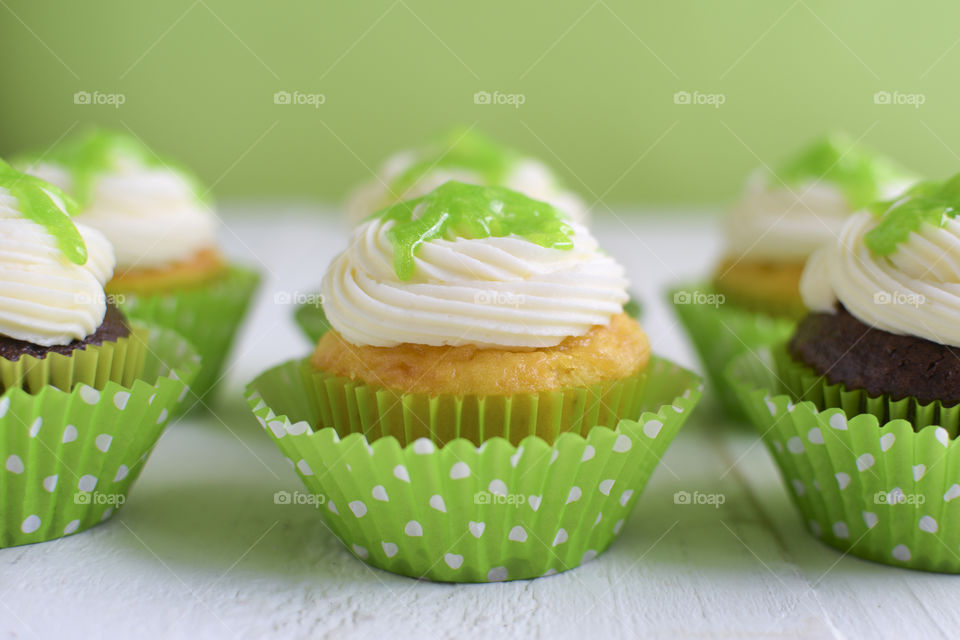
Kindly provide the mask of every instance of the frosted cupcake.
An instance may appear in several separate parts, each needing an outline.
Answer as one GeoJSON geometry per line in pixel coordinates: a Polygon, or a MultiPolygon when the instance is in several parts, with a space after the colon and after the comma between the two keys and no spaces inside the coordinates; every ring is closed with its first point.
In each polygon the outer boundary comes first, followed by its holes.
{"type": "Polygon", "coordinates": [[[327,497],[326,521],[356,555],[378,567],[412,576],[459,582],[527,578],[567,569],[593,558],[611,542],[666,447],[700,395],[696,376],[650,354],[646,333],[621,308],[627,297],[623,268],[601,251],[587,229],[571,221],[550,205],[499,187],[484,187],[450,181],[422,197],[391,206],[356,229],[349,248],[333,260],[322,282],[324,305],[332,327],[319,341],[311,357],[272,368],[249,385],[248,398],[255,413],[312,491],[327,497]]]}
{"type": "Polygon", "coordinates": [[[565,188],[550,168],[538,160],[523,155],[519,152],[502,146],[472,129],[455,129],[436,141],[417,149],[401,151],[388,158],[381,168],[378,176],[369,183],[358,188],[350,198],[347,207],[349,221],[355,225],[381,209],[401,201],[422,196],[450,180],[486,186],[501,186],[551,204],[577,222],[585,222],[586,206],[579,196],[565,188]]]}
{"type": "Polygon", "coordinates": [[[198,348],[204,364],[192,390],[201,402],[218,379],[232,340],[248,307],[259,278],[250,270],[229,264],[218,248],[216,217],[193,176],[160,158],[132,136],[106,131],[92,131],[62,143],[40,158],[25,163],[27,171],[56,185],[74,196],[80,205],[78,220],[102,233],[116,249],[117,269],[106,289],[127,313],[176,330],[198,348]]]}
{"type": "MultiPolygon", "coordinates": [[[[585,223],[588,216],[585,204],[579,196],[563,187],[550,168],[538,160],[523,155],[519,152],[500,145],[472,129],[456,129],[439,139],[418,149],[398,152],[386,161],[375,179],[360,187],[351,195],[347,206],[348,220],[353,227],[380,210],[398,202],[422,196],[450,180],[479,185],[504,187],[548,203],[579,224],[585,223]]],[[[320,305],[308,303],[300,306],[295,313],[295,320],[308,338],[315,342],[331,327],[320,305]]],[[[625,306],[627,314],[637,318],[641,311],[640,303],[632,297],[625,306]]]]}
{"type": "Polygon", "coordinates": [[[956,439],[960,425],[960,278],[960,223],[955,219],[960,203],[960,174],[943,184],[923,184],[879,213],[860,212],[848,220],[836,241],[813,255],[804,272],[800,287],[810,313],[801,321],[791,339],[773,350],[778,380],[759,361],[737,360],[729,372],[751,417],[771,449],[812,532],[834,546],[872,560],[900,566],[937,571],[960,572],[960,511],[953,501],[960,495],[960,471],[953,461],[958,454],[956,439]]]}
{"type": "Polygon", "coordinates": [[[872,202],[896,196],[910,185],[910,176],[887,159],[858,147],[846,137],[834,135],[811,144],[785,163],[775,174],[760,170],[751,175],[744,194],[728,215],[725,230],[726,249],[710,284],[681,286],[673,292],[674,306],[701,357],[709,378],[727,408],[736,414],[737,406],[732,391],[726,386],[723,372],[730,359],[743,351],[784,339],[806,310],[799,292],[799,281],[807,258],[819,247],[835,240],[847,218],[872,202]]]}
{"type": "Polygon", "coordinates": [[[71,220],[77,205],[57,187],[16,171],[0,160],[0,418],[0,460],[5,466],[0,487],[0,547],[43,541],[80,531],[109,517],[125,501],[127,491],[196,370],[196,356],[185,341],[171,332],[128,321],[122,312],[108,304],[103,286],[112,275],[116,260],[111,245],[100,232],[71,220]]]}
{"type": "Polygon", "coordinates": [[[714,286],[733,305],[777,317],[800,318],[805,312],[799,290],[800,275],[807,259],[816,249],[834,240],[849,217],[874,201],[889,199],[903,192],[911,183],[910,177],[887,159],[857,147],[846,137],[834,136],[812,144],[789,161],[774,175],[758,171],[750,177],[744,197],[732,208],[727,219],[725,256],[715,271],[714,286]]]}

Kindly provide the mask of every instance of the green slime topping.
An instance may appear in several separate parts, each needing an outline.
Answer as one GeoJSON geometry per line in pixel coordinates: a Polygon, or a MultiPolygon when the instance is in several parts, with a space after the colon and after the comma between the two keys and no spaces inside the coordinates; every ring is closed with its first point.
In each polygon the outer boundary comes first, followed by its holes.
{"type": "Polygon", "coordinates": [[[519,154],[513,150],[505,148],[480,133],[460,128],[451,131],[435,143],[418,152],[416,162],[394,179],[389,187],[400,197],[432,171],[438,169],[464,169],[478,173],[486,183],[494,185],[502,183],[506,178],[510,169],[519,159],[519,154]]]}
{"type": "Polygon", "coordinates": [[[865,243],[870,250],[879,255],[889,255],[896,251],[898,245],[907,239],[912,232],[918,231],[923,224],[931,224],[942,227],[949,218],[955,218],[960,208],[960,173],[944,182],[927,181],[918,183],[912,187],[901,197],[890,202],[878,203],[873,209],[873,213],[881,217],[880,223],[865,235],[865,243]]]}
{"type": "Polygon", "coordinates": [[[542,247],[564,250],[573,249],[573,230],[564,214],[550,205],[502,187],[472,185],[455,181],[448,181],[428,194],[393,205],[376,214],[381,220],[396,222],[387,233],[394,249],[394,269],[400,280],[408,280],[413,274],[415,266],[415,255],[422,243],[437,239],[475,239],[515,235],[542,247]]]}
{"type": "Polygon", "coordinates": [[[79,265],[85,264],[88,257],[86,244],[70,217],[75,212],[78,204],[58,188],[38,178],[19,172],[0,159],[0,186],[10,192],[18,201],[20,211],[24,217],[44,227],[55,239],[60,250],[69,261],[79,265]],[[58,198],[64,208],[57,202],[58,198]]]}
{"type": "Polygon", "coordinates": [[[91,129],[58,145],[42,156],[34,155],[19,159],[18,163],[26,166],[40,162],[56,165],[69,172],[72,184],[71,193],[84,206],[89,204],[97,177],[115,170],[124,159],[144,167],[155,169],[170,169],[182,174],[188,180],[196,198],[202,199],[199,184],[189,171],[168,160],[159,157],[148,147],[132,135],[104,129],[91,129]]]}
{"type": "Polygon", "coordinates": [[[909,175],[887,159],[860,148],[846,135],[834,134],[812,144],[783,166],[777,173],[785,183],[796,186],[808,181],[824,181],[834,185],[840,189],[852,209],[859,209],[882,197],[884,189],[892,182],[910,179],[909,175]]]}

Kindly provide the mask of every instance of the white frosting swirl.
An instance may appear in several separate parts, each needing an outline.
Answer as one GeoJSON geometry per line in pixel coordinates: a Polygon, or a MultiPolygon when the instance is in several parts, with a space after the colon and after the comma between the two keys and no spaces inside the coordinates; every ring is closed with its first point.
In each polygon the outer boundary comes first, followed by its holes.
{"type": "Polygon", "coordinates": [[[574,222],[585,223],[587,218],[586,205],[580,197],[571,191],[561,188],[555,175],[546,165],[534,159],[526,158],[517,161],[501,183],[492,185],[477,171],[464,167],[438,167],[428,172],[403,193],[391,193],[389,186],[418,160],[415,151],[404,151],[394,155],[386,161],[378,178],[358,188],[350,197],[347,204],[348,219],[352,226],[358,224],[380,209],[396,202],[423,196],[450,180],[486,186],[502,186],[530,197],[550,204],[567,215],[574,222]]]}
{"type": "Polygon", "coordinates": [[[84,265],[77,265],[67,259],[59,248],[57,241],[43,226],[24,217],[19,210],[19,201],[5,189],[0,188],[0,335],[43,346],[64,345],[92,334],[102,323],[106,310],[106,301],[103,287],[112,275],[115,263],[112,247],[101,233],[82,224],[75,225],[86,243],[88,259],[84,265]]]}
{"type": "MultiPolygon", "coordinates": [[[[729,213],[726,224],[726,235],[729,254],[755,260],[777,262],[802,262],[815,250],[835,239],[849,216],[854,212],[844,194],[837,186],[826,181],[813,181],[788,188],[781,185],[772,185],[764,172],[753,172],[748,180],[745,194],[729,213]]],[[[900,194],[910,182],[894,182],[885,188],[882,199],[891,198],[900,194]]]]}
{"type": "Polygon", "coordinates": [[[567,337],[583,335],[594,325],[606,325],[628,299],[623,268],[612,258],[600,252],[596,241],[582,225],[572,224],[574,247],[570,250],[544,248],[516,236],[429,241],[421,244],[416,254],[414,274],[408,281],[401,281],[394,270],[394,248],[386,233],[395,223],[374,218],[355,229],[349,248],[335,258],[322,280],[323,308],[332,326],[351,344],[388,347],[406,343],[429,345],[474,345],[481,348],[542,347],[556,346],[567,337]]]}
{"type": "Polygon", "coordinates": [[[868,212],[860,212],[849,218],[836,241],[816,252],[807,264],[801,282],[801,292],[806,306],[813,311],[832,312],[838,301],[863,323],[894,334],[911,335],[946,345],[960,346],[960,220],[945,218],[943,227],[925,224],[901,243],[893,253],[885,256],[875,254],[865,245],[864,236],[878,224],[879,218],[868,212]]]}
{"type": "MultiPolygon", "coordinates": [[[[114,169],[97,177],[92,187],[91,200],[79,214],[79,219],[102,232],[114,246],[120,269],[161,267],[190,258],[198,251],[216,246],[217,221],[210,208],[198,199],[188,179],[174,169],[149,167],[120,155],[114,169]]],[[[44,163],[28,168],[28,172],[52,183],[69,193],[73,187],[70,174],[61,167],[44,163]]]]}

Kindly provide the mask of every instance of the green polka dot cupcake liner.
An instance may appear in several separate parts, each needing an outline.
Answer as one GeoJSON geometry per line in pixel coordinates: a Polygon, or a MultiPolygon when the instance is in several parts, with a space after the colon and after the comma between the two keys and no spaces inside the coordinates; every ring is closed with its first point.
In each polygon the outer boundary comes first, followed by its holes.
{"type": "MultiPolygon", "coordinates": [[[[172,411],[184,398],[189,384],[199,368],[199,357],[184,339],[170,331],[133,322],[133,341],[143,339],[143,349],[129,349],[126,372],[137,372],[131,383],[124,385],[112,379],[98,380],[100,369],[96,365],[78,373],[69,391],[50,384],[33,391],[11,386],[0,397],[0,548],[46,541],[83,531],[109,518],[126,500],[129,489],[166,425],[172,411]]],[[[114,349],[105,349],[105,358],[114,359],[114,349]]],[[[85,350],[95,355],[99,348],[88,346],[85,350]]]]}
{"type": "Polygon", "coordinates": [[[333,427],[341,436],[358,432],[371,440],[388,436],[396,438],[401,446],[425,437],[441,445],[456,439],[467,439],[477,445],[494,437],[501,437],[516,445],[531,434],[550,441],[568,431],[585,436],[595,426],[613,427],[623,418],[637,419],[644,409],[646,385],[659,382],[647,369],[625,378],[593,385],[529,394],[478,396],[431,395],[396,392],[314,370],[310,362],[302,362],[301,377],[311,385],[311,397],[315,398],[320,424],[333,427]]]}
{"type": "MultiPolygon", "coordinates": [[[[319,291],[311,301],[300,304],[294,312],[294,320],[306,338],[312,343],[316,343],[331,327],[322,308],[321,298],[319,291]]],[[[624,312],[635,319],[641,317],[643,312],[643,307],[637,296],[631,293],[629,299],[623,308],[624,312]]]]}
{"type": "Polygon", "coordinates": [[[74,351],[69,355],[51,352],[40,358],[22,354],[15,362],[0,357],[0,392],[17,388],[36,394],[49,384],[67,392],[80,382],[86,382],[96,388],[100,388],[110,381],[127,386],[132,385],[142,369],[146,356],[148,328],[141,326],[132,326],[130,335],[116,340],[74,351]]]}
{"type": "Polygon", "coordinates": [[[676,286],[668,292],[669,299],[701,362],[710,387],[729,417],[745,418],[735,392],[724,375],[726,368],[736,356],[786,340],[795,328],[795,322],[766,314],[749,311],[731,303],[717,293],[708,283],[676,286]]]}
{"type": "Polygon", "coordinates": [[[196,401],[209,401],[208,395],[220,379],[223,367],[237,333],[247,313],[260,282],[260,274],[248,268],[232,265],[225,275],[208,284],[149,295],[123,293],[117,305],[130,317],[171,329],[188,340],[201,357],[201,366],[183,408],[188,410],[196,401]]]}
{"type": "Polygon", "coordinates": [[[317,293],[315,299],[304,303],[298,306],[294,312],[294,318],[295,322],[305,336],[311,343],[315,343],[331,328],[324,311],[322,307],[320,294],[317,293]]]}
{"type": "MultiPolygon", "coordinates": [[[[650,382],[637,391],[643,411],[636,420],[622,419],[613,428],[597,426],[583,434],[565,433],[551,441],[532,435],[515,444],[498,436],[477,444],[461,437],[440,446],[432,438],[420,437],[403,446],[394,436],[369,439],[360,432],[344,434],[323,425],[314,386],[302,361],[290,361],[265,372],[249,385],[246,396],[254,414],[313,496],[328,527],[356,557],[375,567],[407,576],[447,582],[483,582],[534,578],[571,569],[596,557],[614,541],[659,460],[702,395],[697,375],[655,357],[648,366],[650,382]]],[[[431,428],[441,429],[427,413],[431,428]]]]}
{"type": "Polygon", "coordinates": [[[831,384],[810,369],[790,358],[783,343],[766,351],[738,356],[728,368],[728,376],[744,409],[775,460],[791,496],[812,535],[837,549],[871,561],[907,568],[960,574],[960,450],[955,439],[960,421],[960,408],[945,408],[936,403],[922,405],[914,399],[871,398],[862,392],[831,384]]]}

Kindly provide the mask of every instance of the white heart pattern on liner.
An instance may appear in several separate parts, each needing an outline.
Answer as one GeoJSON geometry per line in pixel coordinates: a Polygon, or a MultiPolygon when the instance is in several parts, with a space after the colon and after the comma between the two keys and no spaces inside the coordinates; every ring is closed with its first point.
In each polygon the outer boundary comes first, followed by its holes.
{"type": "Polygon", "coordinates": [[[646,436],[652,439],[656,438],[660,432],[663,426],[662,422],[658,420],[649,420],[643,427],[643,431],[646,436]]]}
{"type": "Polygon", "coordinates": [[[830,426],[834,429],[844,431],[848,429],[847,420],[844,414],[840,413],[835,413],[830,417],[829,422],[830,426]]]}
{"type": "Polygon", "coordinates": [[[462,565],[464,559],[462,555],[458,554],[447,553],[444,557],[445,562],[450,568],[455,570],[459,569],[462,565]]]}
{"type": "Polygon", "coordinates": [[[508,539],[512,541],[519,542],[525,542],[528,536],[526,530],[522,526],[518,525],[513,527],[510,531],[508,535],[508,539]]]}
{"type": "Polygon", "coordinates": [[[893,445],[895,441],[896,437],[894,433],[887,433],[880,437],[880,444],[881,450],[885,452],[890,449],[893,445]]]}
{"type": "Polygon", "coordinates": [[[429,505],[434,509],[441,512],[446,512],[445,502],[440,494],[435,494],[429,498],[429,505]]]}

